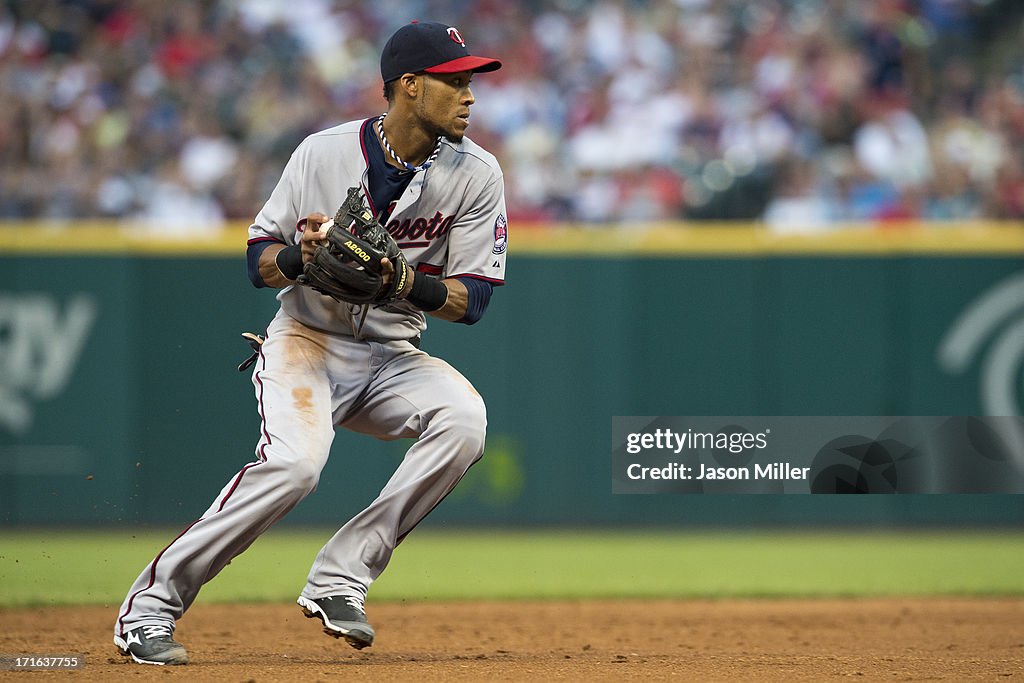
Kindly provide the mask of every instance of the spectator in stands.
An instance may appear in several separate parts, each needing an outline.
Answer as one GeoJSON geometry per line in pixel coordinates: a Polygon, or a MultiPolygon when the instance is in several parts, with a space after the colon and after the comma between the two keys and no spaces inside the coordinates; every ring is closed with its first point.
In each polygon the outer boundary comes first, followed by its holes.
{"type": "Polygon", "coordinates": [[[1023,3],[1004,0],[836,0],[830,2],[717,0],[605,0],[571,3],[543,0],[524,3],[418,0],[414,3],[339,3],[332,0],[131,2],[127,0],[39,0],[0,6],[0,218],[156,220],[179,205],[178,217],[210,225],[255,214],[295,145],[308,133],[384,103],[376,82],[373,45],[413,15],[441,17],[472,32],[479,46],[510,55],[500,77],[478,86],[489,91],[474,115],[474,134],[504,163],[509,212],[513,220],[627,222],[684,218],[756,218],[776,226],[913,216],[939,220],[1024,217],[1022,154],[1024,135],[1023,3]],[[847,159],[830,168],[825,159],[847,159]]]}

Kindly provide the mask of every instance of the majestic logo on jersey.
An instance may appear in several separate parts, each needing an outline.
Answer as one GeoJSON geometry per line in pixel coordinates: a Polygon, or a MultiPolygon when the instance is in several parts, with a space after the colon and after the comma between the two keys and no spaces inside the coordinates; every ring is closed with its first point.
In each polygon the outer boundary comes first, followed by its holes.
{"type": "Polygon", "coordinates": [[[457,28],[453,27],[448,27],[447,32],[452,41],[457,43],[461,46],[465,48],[466,46],[464,40],[461,35],[457,28]]]}
{"type": "Polygon", "coordinates": [[[507,247],[507,221],[503,214],[499,214],[496,219],[494,227],[494,241],[493,254],[501,254],[505,252],[507,247]]]}
{"type": "Polygon", "coordinates": [[[441,212],[436,212],[432,218],[428,219],[422,217],[408,218],[401,220],[392,220],[387,224],[386,229],[399,244],[404,247],[421,247],[428,246],[432,241],[444,237],[451,228],[454,221],[454,215],[445,217],[441,212]]]}

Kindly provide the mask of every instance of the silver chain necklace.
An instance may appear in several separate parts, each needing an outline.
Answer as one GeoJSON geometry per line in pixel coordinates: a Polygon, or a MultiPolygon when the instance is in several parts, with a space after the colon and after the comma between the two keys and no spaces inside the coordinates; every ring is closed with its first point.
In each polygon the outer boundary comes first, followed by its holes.
{"type": "Polygon", "coordinates": [[[394,160],[401,166],[410,171],[417,172],[429,168],[436,158],[440,150],[441,141],[441,137],[437,138],[436,144],[434,149],[430,156],[421,164],[417,166],[412,165],[404,161],[395,151],[391,146],[384,132],[383,121],[387,114],[385,113],[378,117],[375,123],[376,129],[382,142],[383,146],[394,160]]]}

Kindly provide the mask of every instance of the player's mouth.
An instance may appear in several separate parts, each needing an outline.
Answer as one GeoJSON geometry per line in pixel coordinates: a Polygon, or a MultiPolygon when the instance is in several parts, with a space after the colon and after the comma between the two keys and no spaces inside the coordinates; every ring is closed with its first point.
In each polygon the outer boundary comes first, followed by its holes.
{"type": "Polygon", "coordinates": [[[470,115],[469,112],[465,113],[457,116],[456,119],[461,122],[466,126],[470,125],[469,124],[470,115]]]}

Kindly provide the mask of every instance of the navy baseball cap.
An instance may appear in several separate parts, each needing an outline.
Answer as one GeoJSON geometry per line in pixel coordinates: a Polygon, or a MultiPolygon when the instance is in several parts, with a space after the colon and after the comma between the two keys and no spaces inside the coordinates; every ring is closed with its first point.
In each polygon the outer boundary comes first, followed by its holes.
{"type": "Polygon", "coordinates": [[[460,32],[457,28],[434,22],[420,22],[414,21],[397,30],[384,46],[381,57],[381,74],[385,84],[407,73],[427,72],[432,73],[455,73],[463,71],[484,72],[495,71],[501,67],[501,62],[496,59],[471,55],[460,32]]]}

